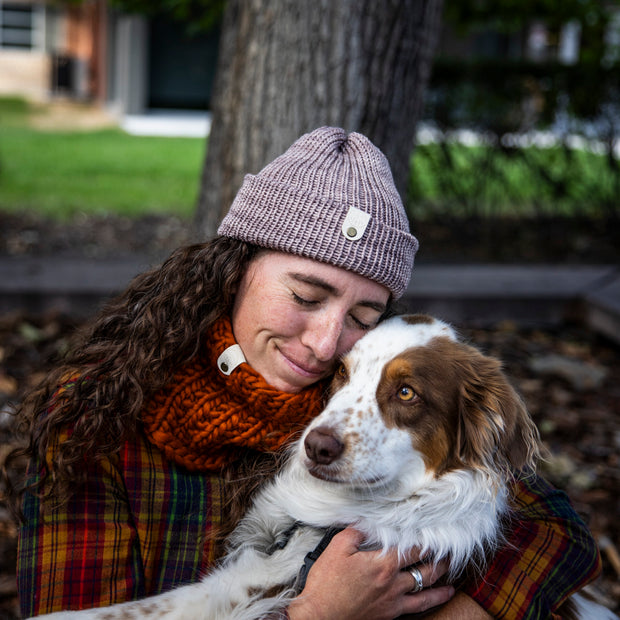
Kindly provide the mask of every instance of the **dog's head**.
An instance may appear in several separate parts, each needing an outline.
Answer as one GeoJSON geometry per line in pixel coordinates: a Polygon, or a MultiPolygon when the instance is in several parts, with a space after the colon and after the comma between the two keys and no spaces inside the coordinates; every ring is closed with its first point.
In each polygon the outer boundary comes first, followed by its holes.
{"type": "Polygon", "coordinates": [[[385,321],[359,341],[344,359],[334,378],[331,397],[325,409],[306,430],[301,442],[301,456],[308,471],[317,478],[364,488],[379,485],[389,485],[406,477],[408,487],[457,469],[482,470],[493,475],[508,476],[511,471],[533,466],[539,450],[538,433],[520,398],[507,380],[498,361],[459,341],[449,325],[425,315],[409,315],[385,321]]]}

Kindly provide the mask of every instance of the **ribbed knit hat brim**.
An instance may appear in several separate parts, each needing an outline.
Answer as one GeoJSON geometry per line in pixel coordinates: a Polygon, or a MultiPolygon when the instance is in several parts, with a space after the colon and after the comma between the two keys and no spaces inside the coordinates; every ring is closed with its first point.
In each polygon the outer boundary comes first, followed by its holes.
{"type": "Polygon", "coordinates": [[[408,220],[385,157],[366,137],[358,133],[348,134],[341,128],[323,127],[301,137],[282,155],[266,166],[256,175],[247,175],[229,211],[218,229],[218,234],[243,240],[264,247],[314,259],[347,269],[382,284],[388,288],[395,299],[402,295],[409,281],[418,245],[416,238],[410,234],[408,220]]]}

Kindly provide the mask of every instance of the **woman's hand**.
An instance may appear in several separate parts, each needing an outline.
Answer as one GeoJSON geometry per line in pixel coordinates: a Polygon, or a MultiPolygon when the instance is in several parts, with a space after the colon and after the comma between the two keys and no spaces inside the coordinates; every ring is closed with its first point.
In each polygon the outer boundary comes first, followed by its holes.
{"type": "Polygon", "coordinates": [[[362,542],[362,534],[353,528],[347,528],[335,536],[309,572],[306,585],[303,591],[289,606],[290,620],[342,620],[363,618],[367,620],[391,620],[405,614],[421,612],[446,602],[454,595],[454,588],[450,586],[428,588],[446,571],[446,566],[441,564],[437,566],[423,565],[418,566],[422,575],[424,589],[416,594],[410,593],[416,584],[413,576],[404,568],[420,560],[417,551],[413,550],[404,558],[400,558],[394,549],[384,553],[377,551],[360,551],[359,546],[362,542]]]}

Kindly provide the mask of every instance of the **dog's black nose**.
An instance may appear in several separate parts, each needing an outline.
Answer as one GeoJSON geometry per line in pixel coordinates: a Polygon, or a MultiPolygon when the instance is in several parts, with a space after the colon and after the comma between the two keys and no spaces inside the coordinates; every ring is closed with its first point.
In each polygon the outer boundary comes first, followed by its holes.
{"type": "Polygon", "coordinates": [[[304,442],[306,453],[309,459],[318,464],[325,465],[330,464],[340,456],[343,452],[344,444],[335,437],[331,428],[322,426],[314,429],[309,432],[304,442]]]}

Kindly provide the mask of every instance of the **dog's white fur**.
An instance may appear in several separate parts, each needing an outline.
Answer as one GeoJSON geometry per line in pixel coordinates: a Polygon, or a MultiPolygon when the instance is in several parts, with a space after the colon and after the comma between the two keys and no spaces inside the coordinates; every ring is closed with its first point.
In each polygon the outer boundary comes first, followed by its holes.
{"type": "Polygon", "coordinates": [[[460,343],[447,323],[417,315],[387,320],[357,343],[345,359],[335,378],[336,388],[324,411],[314,420],[291,449],[285,468],[257,495],[255,501],[230,538],[230,550],[223,562],[200,581],[157,596],[100,609],[50,614],[50,618],[99,619],[161,618],[172,619],[258,619],[284,608],[295,594],[292,586],[307,553],[315,548],[327,527],[351,524],[363,532],[368,547],[396,548],[402,553],[413,547],[421,547],[432,559],[448,558],[453,576],[473,561],[482,562],[486,551],[498,542],[500,517],[507,511],[507,487],[513,467],[533,468],[538,452],[538,434],[523,405],[502,374],[497,362],[460,343]],[[265,597],[265,593],[275,588],[281,591],[277,596],[265,597]],[[458,411],[440,411],[452,407],[458,411]]]}

